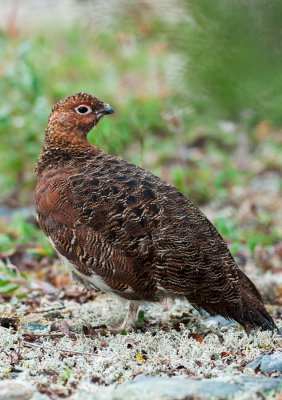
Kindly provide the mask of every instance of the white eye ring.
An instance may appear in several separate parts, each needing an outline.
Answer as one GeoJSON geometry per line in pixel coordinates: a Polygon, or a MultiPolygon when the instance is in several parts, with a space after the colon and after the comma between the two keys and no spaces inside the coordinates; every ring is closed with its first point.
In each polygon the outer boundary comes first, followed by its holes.
{"type": "Polygon", "coordinates": [[[86,115],[92,112],[92,111],[91,107],[85,104],[81,104],[76,107],[75,106],[75,111],[80,115],[86,115]]]}

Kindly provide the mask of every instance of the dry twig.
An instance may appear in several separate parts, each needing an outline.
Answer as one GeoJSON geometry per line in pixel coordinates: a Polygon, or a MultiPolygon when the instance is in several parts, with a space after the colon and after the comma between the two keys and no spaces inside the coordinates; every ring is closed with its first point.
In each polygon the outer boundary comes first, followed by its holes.
{"type": "Polygon", "coordinates": [[[26,346],[31,347],[41,348],[45,350],[49,350],[58,351],[66,353],[73,355],[75,354],[91,356],[97,357],[101,358],[106,359],[106,357],[99,355],[97,355],[93,353],[76,351],[72,350],[67,350],[55,347],[53,348],[44,346],[43,344],[32,343],[25,341],[21,342],[26,346]]]}

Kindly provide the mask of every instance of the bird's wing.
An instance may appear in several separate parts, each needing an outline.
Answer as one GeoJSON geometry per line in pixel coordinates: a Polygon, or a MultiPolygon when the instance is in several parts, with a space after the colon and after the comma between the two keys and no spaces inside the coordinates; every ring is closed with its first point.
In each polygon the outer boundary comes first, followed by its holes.
{"type": "Polygon", "coordinates": [[[125,210],[120,196],[112,198],[104,193],[97,192],[93,183],[86,179],[82,184],[83,192],[75,189],[72,183],[82,178],[78,174],[71,176],[62,169],[55,174],[49,173],[39,177],[36,192],[36,207],[40,226],[53,245],[60,256],[75,268],[74,272],[78,275],[82,274],[89,277],[89,282],[96,274],[103,280],[104,286],[99,288],[106,291],[106,287],[125,297],[134,297],[133,292],[140,292],[136,299],[142,298],[150,300],[151,290],[154,281],[150,277],[150,268],[153,262],[153,246],[148,228],[146,224],[147,219],[143,219],[131,210],[131,214],[124,215],[125,210]]]}
{"type": "Polygon", "coordinates": [[[163,225],[166,229],[160,230],[158,245],[161,256],[156,266],[156,275],[160,285],[169,290],[177,292],[188,297],[192,303],[203,301],[218,302],[225,300],[236,302],[240,301],[240,292],[238,284],[238,268],[225,243],[217,231],[201,211],[184,197],[170,192],[167,196],[175,199],[167,203],[168,210],[164,213],[163,220],[163,225]]]}

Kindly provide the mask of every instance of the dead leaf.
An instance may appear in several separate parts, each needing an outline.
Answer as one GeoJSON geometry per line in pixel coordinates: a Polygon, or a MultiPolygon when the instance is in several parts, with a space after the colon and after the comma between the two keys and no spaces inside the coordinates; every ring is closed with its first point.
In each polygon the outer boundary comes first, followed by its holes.
{"type": "Polygon", "coordinates": [[[3,317],[1,318],[0,319],[0,326],[5,327],[3,328],[8,328],[8,329],[12,327],[15,330],[17,330],[19,323],[19,318],[11,317],[13,318],[7,317],[3,317]]]}
{"type": "Polygon", "coordinates": [[[189,333],[189,338],[192,337],[192,338],[200,343],[204,342],[203,341],[203,337],[198,334],[191,333],[190,335],[189,333]]]}
{"type": "Polygon", "coordinates": [[[100,383],[101,379],[99,376],[97,376],[93,375],[90,380],[92,383],[100,383]]]}
{"type": "Polygon", "coordinates": [[[109,345],[105,340],[101,340],[99,343],[101,347],[108,347],[109,345]]]}
{"type": "Polygon", "coordinates": [[[72,339],[76,339],[76,335],[72,332],[71,332],[68,324],[67,321],[63,321],[59,326],[59,327],[61,331],[62,332],[68,337],[72,339]]]}

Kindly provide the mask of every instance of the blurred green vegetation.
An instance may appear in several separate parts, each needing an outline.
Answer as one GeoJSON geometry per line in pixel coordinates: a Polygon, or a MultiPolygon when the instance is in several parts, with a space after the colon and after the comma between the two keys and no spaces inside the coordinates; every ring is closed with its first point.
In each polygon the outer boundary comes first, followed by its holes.
{"type": "Polygon", "coordinates": [[[190,15],[194,22],[189,24],[183,22],[181,27],[184,33],[182,45],[183,51],[187,51],[187,58],[186,77],[191,93],[191,99],[195,105],[195,98],[198,102],[198,110],[211,113],[220,117],[230,118],[237,121],[247,119],[250,124],[266,119],[272,120],[276,124],[281,125],[282,121],[281,109],[282,105],[282,93],[280,89],[282,84],[282,72],[281,68],[282,58],[281,48],[282,32],[282,4],[280,0],[268,0],[233,1],[219,0],[214,1],[204,0],[187,0],[186,2],[190,15]]]}
{"type": "Polygon", "coordinates": [[[35,256],[52,256],[53,253],[50,246],[43,233],[43,232],[36,227],[33,222],[27,221],[22,215],[15,213],[12,218],[10,222],[7,224],[0,222],[0,254],[5,255],[7,258],[15,252],[19,246],[29,244],[29,246],[25,246],[27,253],[33,254],[35,256]]]}
{"type": "MultiPolygon", "coordinates": [[[[119,11],[107,24],[96,24],[80,18],[69,24],[54,23],[34,29],[27,27],[12,31],[7,28],[0,32],[0,188],[0,202],[9,206],[32,205],[34,181],[33,169],[41,147],[48,114],[53,103],[66,96],[81,91],[90,92],[110,104],[117,111],[113,116],[105,118],[89,136],[89,140],[110,153],[118,155],[146,168],[174,184],[193,201],[200,205],[216,202],[231,202],[238,188],[247,188],[257,175],[265,171],[278,171],[282,164],[281,118],[282,98],[282,54],[280,50],[282,11],[282,1],[253,0],[248,2],[217,0],[180,0],[166,4],[172,9],[165,13],[159,11],[157,5],[121,1],[119,11]]],[[[259,222],[250,230],[244,230],[248,247],[253,251],[257,243],[269,246],[277,242],[279,236],[275,224],[275,209],[270,212],[273,228],[261,233],[259,222]]],[[[218,219],[217,228],[234,243],[234,252],[242,241],[237,221],[231,221],[232,228],[218,219]]],[[[12,245],[13,235],[4,232],[0,239],[2,252],[12,245]]],[[[34,240],[33,231],[24,230],[15,240],[34,240]]],[[[259,221],[259,213],[252,217],[259,221]]],[[[11,230],[17,229],[12,221],[11,230]]]]}
{"type": "MultiPolygon", "coordinates": [[[[31,283],[27,275],[18,271],[15,266],[11,265],[7,265],[0,259],[0,295],[5,295],[16,292],[19,288],[23,288],[27,289],[26,292],[28,292],[28,290],[31,286],[31,283]]],[[[23,294],[19,295],[22,296],[23,294]]]]}

